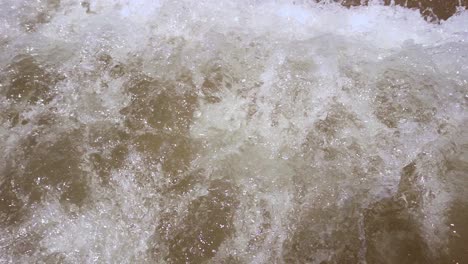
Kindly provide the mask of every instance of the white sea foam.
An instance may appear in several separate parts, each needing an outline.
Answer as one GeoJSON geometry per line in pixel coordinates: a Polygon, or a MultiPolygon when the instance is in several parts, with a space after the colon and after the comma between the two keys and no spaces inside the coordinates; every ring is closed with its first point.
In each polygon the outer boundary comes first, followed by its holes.
{"type": "Polygon", "coordinates": [[[215,264],[229,259],[245,263],[287,263],[290,258],[317,263],[324,261],[339,262],[341,243],[349,244],[358,261],[365,262],[369,255],[370,225],[363,215],[381,200],[393,198],[416,204],[403,206],[422,228],[418,232],[435,257],[444,255],[448,239],[448,208],[455,198],[445,180],[444,158],[458,155],[466,146],[468,79],[468,12],[462,12],[439,24],[428,24],[417,11],[374,3],[365,7],[345,8],[337,4],[294,3],[290,1],[105,1],[61,1],[56,8],[48,1],[1,1],[0,51],[1,85],[0,112],[5,113],[0,130],[0,144],[3,156],[1,185],[23,177],[32,162],[24,142],[35,133],[38,146],[46,150],[33,150],[31,155],[54,156],[46,149],[62,138],[71,138],[70,148],[88,190],[82,203],[66,202],[61,197],[70,182],[41,184],[48,175],[33,175],[42,195],[38,202],[29,203],[31,190],[18,187],[15,195],[23,202],[25,212],[20,222],[6,226],[0,237],[0,262],[27,262],[56,261],[73,263],[210,261],[215,264]],[[28,94],[8,90],[14,81],[14,66],[23,56],[32,57],[43,73],[59,76],[48,92],[55,95],[49,100],[31,103],[16,97],[28,94]],[[212,253],[181,248],[191,241],[191,229],[202,234],[216,228],[199,216],[204,214],[230,226],[206,246],[212,253]],[[94,155],[110,160],[104,177],[93,163],[94,155]],[[7,118],[8,111],[18,111],[18,118],[30,122],[20,125],[7,118]],[[118,147],[126,148],[122,158],[114,158],[118,147]],[[55,122],[43,124],[41,117],[51,115],[55,122]],[[417,173],[405,173],[405,169],[413,163],[417,173]],[[295,252],[307,243],[311,244],[308,252],[295,252]],[[18,173],[9,176],[5,173],[12,165],[18,173]],[[153,141],[139,141],[148,133],[153,141]],[[403,187],[406,176],[411,184],[403,187]],[[305,260],[301,254],[311,254],[305,260]]]}

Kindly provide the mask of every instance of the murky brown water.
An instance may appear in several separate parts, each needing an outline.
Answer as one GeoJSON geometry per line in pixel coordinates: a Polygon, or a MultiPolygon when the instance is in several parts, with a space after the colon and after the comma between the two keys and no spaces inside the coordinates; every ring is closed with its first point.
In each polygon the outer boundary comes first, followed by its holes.
{"type": "Polygon", "coordinates": [[[343,8],[333,4],[246,2],[132,2],[110,1],[74,1],[0,2],[3,24],[0,28],[0,150],[0,263],[468,263],[468,128],[467,117],[468,75],[467,14],[460,11],[459,17],[443,22],[468,2],[464,1],[394,1],[398,6],[418,7],[431,23],[404,9],[346,0],[343,5],[369,4],[369,8],[343,8]]]}
{"type": "MultiPolygon", "coordinates": [[[[426,16],[430,20],[436,20],[438,19],[445,20],[453,15],[461,7],[468,7],[468,2],[465,0],[386,0],[382,1],[385,5],[397,5],[413,9],[419,9],[422,15],[426,16]]],[[[340,2],[347,7],[354,6],[366,5],[370,2],[367,0],[345,0],[340,2]]]]}

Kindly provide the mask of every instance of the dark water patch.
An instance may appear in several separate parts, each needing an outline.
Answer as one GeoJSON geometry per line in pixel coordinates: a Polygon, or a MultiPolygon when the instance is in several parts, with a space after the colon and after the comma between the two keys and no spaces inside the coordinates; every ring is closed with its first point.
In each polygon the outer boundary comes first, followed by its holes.
{"type": "MultiPolygon", "coordinates": [[[[384,0],[384,5],[389,5],[393,4],[407,8],[419,10],[421,14],[429,21],[434,22],[441,20],[445,20],[449,18],[457,12],[459,7],[464,8],[468,7],[468,2],[465,0],[384,0]]],[[[347,7],[351,7],[364,5],[368,5],[370,1],[368,0],[335,0],[333,1],[338,2],[347,7]]],[[[327,2],[322,0],[315,0],[318,2],[327,2]]]]}
{"type": "Polygon", "coordinates": [[[306,207],[294,213],[301,216],[296,220],[290,238],[288,238],[283,246],[283,256],[284,262],[289,263],[358,263],[361,243],[359,236],[359,211],[350,204],[348,206],[338,207],[334,205],[330,206],[316,207],[312,206],[308,208],[306,207]]]}
{"type": "Polygon", "coordinates": [[[387,199],[378,202],[370,207],[365,213],[366,252],[366,260],[370,263],[432,263],[436,260],[431,257],[431,253],[427,244],[421,235],[419,224],[415,221],[414,216],[410,213],[402,202],[395,199],[387,199]]]}
{"type": "Polygon", "coordinates": [[[200,197],[192,201],[189,206],[187,216],[177,225],[173,226],[170,222],[162,223],[159,230],[163,236],[167,238],[168,248],[166,259],[169,263],[201,263],[210,259],[215,255],[222,242],[231,236],[235,231],[233,221],[233,217],[237,206],[239,202],[236,197],[237,193],[235,185],[226,180],[213,180],[210,184],[208,190],[208,194],[200,197]]]}
{"type": "Polygon", "coordinates": [[[61,0],[47,0],[43,1],[39,1],[39,2],[32,11],[28,6],[21,7],[29,11],[29,15],[22,18],[22,25],[26,32],[35,32],[40,26],[49,22],[60,8],[61,0]]]}
{"type": "Polygon", "coordinates": [[[39,64],[33,56],[27,55],[19,55],[14,58],[13,61],[3,72],[0,80],[3,87],[2,94],[7,98],[13,100],[18,103],[22,103],[35,104],[39,103],[46,104],[52,100],[54,96],[53,88],[56,83],[63,79],[63,77],[48,70],[47,66],[39,64]]]}
{"type": "Polygon", "coordinates": [[[189,92],[182,94],[177,94],[174,90],[174,83],[168,82],[163,82],[144,77],[142,78],[137,78],[130,83],[128,90],[131,95],[131,101],[130,105],[123,109],[121,113],[129,117],[127,121],[130,127],[141,127],[147,124],[152,127],[158,129],[169,129],[174,133],[182,133],[188,130],[193,113],[197,104],[196,96],[189,92]]]}
{"type": "Polygon", "coordinates": [[[24,220],[31,213],[28,209],[34,204],[42,202],[46,195],[58,195],[63,203],[71,203],[79,206],[83,204],[87,196],[88,187],[86,181],[85,175],[80,167],[82,152],[78,143],[81,139],[79,130],[68,134],[61,135],[54,141],[50,142],[48,141],[42,142],[37,139],[31,138],[25,141],[26,146],[17,150],[17,155],[11,156],[4,174],[4,179],[1,185],[2,191],[2,204],[1,208],[3,218],[12,223],[17,223],[24,220]]]}

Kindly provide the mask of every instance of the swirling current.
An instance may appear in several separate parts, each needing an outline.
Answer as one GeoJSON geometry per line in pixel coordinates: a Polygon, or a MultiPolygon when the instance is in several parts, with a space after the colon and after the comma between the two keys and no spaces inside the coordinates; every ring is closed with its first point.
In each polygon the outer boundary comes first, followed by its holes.
{"type": "Polygon", "coordinates": [[[366,1],[366,5],[345,7],[335,2],[253,0],[237,1],[93,0],[87,1],[57,0],[1,0],[0,13],[0,263],[390,263],[468,263],[468,12],[464,11],[465,1],[446,1],[447,8],[413,10],[392,2],[366,1]]]}

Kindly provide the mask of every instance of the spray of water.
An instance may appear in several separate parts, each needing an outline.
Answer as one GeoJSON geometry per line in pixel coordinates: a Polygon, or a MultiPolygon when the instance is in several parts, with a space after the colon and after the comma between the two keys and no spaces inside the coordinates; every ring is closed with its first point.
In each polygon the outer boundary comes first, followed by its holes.
{"type": "Polygon", "coordinates": [[[0,263],[453,263],[467,261],[468,226],[468,122],[468,13],[462,12],[438,24],[427,23],[417,11],[372,2],[367,6],[348,9],[336,4],[282,1],[151,1],[143,0],[67,1],[0,1],[0,229],[0,263]]]}

